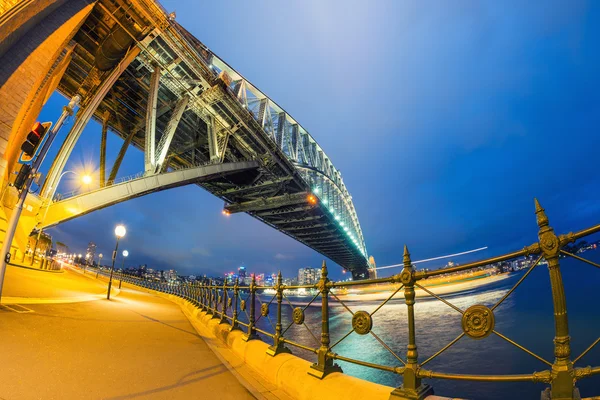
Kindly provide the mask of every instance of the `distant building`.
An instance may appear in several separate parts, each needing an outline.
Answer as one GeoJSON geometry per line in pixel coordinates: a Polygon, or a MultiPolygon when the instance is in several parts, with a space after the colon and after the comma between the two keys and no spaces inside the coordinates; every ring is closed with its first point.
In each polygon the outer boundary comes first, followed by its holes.
{"type": "Polygon", "coordinates": [[[87,261],[88,259],[91,264],[95,260],[96,250],[96,244],[90,241],[88,244],[87,251],[86,249],[87,261]]]}
{"type": "Polygon", "coordinates": [[[308,267],[304,268],[300,268],[298,272],[298,285],[311,285],[317,283],[320,277],[319,273],[320,271],[315,268],[308,267]]]}
{"type": "Polygon", "coordinates": [[[70,253],[69,248],[66,244],[57,241],[56,244],[56,248],[58,256],[59,255],[65,255],[70,253]]]}
{"type": "Polygon", "coordinates": [[[377,273],[376,264],[373,256],[370,256],[369,258],[368,273],[369,279],[377,279],[377,273]]]}
{"type": "Polygon", "coordinates": [[[177,271],[176,271],[172,269],[171,270],[165,271],[163,272],[163,276],[166,281],[172,281],[170,282],[177,280],[177,271]]]}
{"type": "Polygon", "coordinates": [[[244,281],[247,275],[246,267],[244,266],[240,266],[238,269],[238,276],[240,280],[240,281],[244,281]]]}
{"type": "Polygon", "coordinates": [[[264,283],[264,273],[260,274],[256,274],[255,276],[257,286],[258,285],[263,285],[264,283]]]}

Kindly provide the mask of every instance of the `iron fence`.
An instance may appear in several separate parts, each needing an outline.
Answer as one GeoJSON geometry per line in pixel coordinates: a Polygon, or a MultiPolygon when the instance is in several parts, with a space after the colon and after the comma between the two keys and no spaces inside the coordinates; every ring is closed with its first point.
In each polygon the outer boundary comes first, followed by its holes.
{"type": "Polygon", "coordinates": [[[414,269],[408,249],[404,247],[403,268],[401,272],[390,277],[348,282],[335,282],[329,279],[326,263],[322,264],[320,280],[314,285],[284,285],[279,272],[274,286],[258,286],[253,275],[249,285],[241,285],[237,279],[233,284],[216,284],[213,280],[178,285],[158,282],[149,282],[139,278],[124,276],[126,282],[178,296],[188,300],[220,322],[229,324],[231,330],[244,330],[246,340],[258,339],[260,334],[272,342],[266,353],[272,356],[290,352],[290,346],[312,353],[315,361],[308,373],[320,379],[332,372],[341,372],[341,368],[334,362],[338,360],[400,375],[404,383],[390,394],[390,398],[424,399],[433,389],[422,380],[429,378],[470,381],[497,382],[541,382],[549,385],[542,396],[551,399],[578,399],[577,381],[600,373],[600,366],[579,366],[580,360],[600,342],[600,337],[575,358],[571,353],[565,294],[559,261],[560,257],[570,257],[598,268],[600,265],[562,248],[579,239],[600,231],[600,224],[575,233],[556,235],[550,226],[544,209],[535,201],[539,241],[518,251],[466,264],[431,271],[414,269]],[[527,278],[543,259],[548,263],[553,303],[555,328],[554,341],[554,360],[550,362],[496,329],[494,312],[527,278]],[[428,369],[424,367],[466,336],[481,341],[492,334],[547,365],[547,370],[525,374],[500,374],[490,375],[443,372],[428,369]],[[461,309],[426,286],[423,280],[445,274],[467,271],[524,256],[535,258],[518,281],[492,306],[477,304],[461,309]],[[461,333],[425,360],[419,358],[415,326],[415,290],[420,290],[449,307],[461,315],[461,333]],[[389,302],[399,296],[403,297],[406,306],[407,324],[407,345],[405,354],[399,355],[373,331],[373,315],[389,302]],[[397,365],[388,365],[365,361],[334,352],[334,348],[353,333],[371,336],[392,355],[397,365]],[[345,288],[389,283],[396,289],[371,312],[352,310],[340,294],[345,288]],[[332,344],[330,338],[330,299],[338,302],[352,317],[348,333],[332,344]],[[320,298],[321,307],[321,332],[319,338],[305,322],[305,312],[320,298]],[[287,335],[292,325],[303,326],[314,340],[316,345],[302,344],[287,335]],[[311,290],[315,293],[308,303],[294,307],[288,296],[291,290],[311,290]],[[285,327],[282,318],[282,307],[292,307],[292,321],[285,327]],[[257,327],[258,320],[267,319],[272,332],[257,327]],[[276,305],[274,319],[270,315],[270,305],[276,305]],[[258,294],[269,294],[270,299],[262,298],[258,294]]]}

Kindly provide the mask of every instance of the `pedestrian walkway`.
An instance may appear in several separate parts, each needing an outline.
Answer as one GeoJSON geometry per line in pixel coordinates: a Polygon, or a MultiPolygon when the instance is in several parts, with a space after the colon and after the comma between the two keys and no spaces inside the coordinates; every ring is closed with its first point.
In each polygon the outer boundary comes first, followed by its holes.
{"type": "MultiPolygon", "coordinates": [[[[248,399],[254,398],[221,362],[198,335],[178,306],[158,296],[124,287],[119,295],[108,300],[101,300],[63,304],[29,304],[22,308],[13,306],[0,308],[0,353],[2,357],[2,384],[0,388],[0,398],[8,400],[29,399],[248,399]]],[[[70,271],[62,276],[71,282],[55,294],[63,295],[77,279],[99,291],[106,284],[70,271]]],[[[46,276],[54,282],[56,274],[31,271],[46,276]]],[[[23,282],[12,286],[25,291],[23,282]]],[[[35,281],[39,284],[44,280],[38,277],[35,281]]]]}

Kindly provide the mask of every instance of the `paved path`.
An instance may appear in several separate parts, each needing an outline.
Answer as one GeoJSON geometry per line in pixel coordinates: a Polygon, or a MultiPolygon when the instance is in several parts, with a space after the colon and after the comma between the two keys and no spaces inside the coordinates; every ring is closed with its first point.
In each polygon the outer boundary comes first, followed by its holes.
{"type": "MultiPolygon", "coordinates": [[[[65,304],[32,304],[9,307],[24,312],[18,313],[4,308],[0,310],[0,345],[1,373],[0,398],[8,400],[27,399],[248,399],[254,398],[217,358],[195,331],[178,306],[157,296],[124,288],[119,295],[111,299],[65,304]]],[[[70,273],[61,274],[72,285],[76,280],[88,278],[70,273]]],[[[48,276],[53,274],[37,272],[48,276]]]]}
{"type": "Polygon", "coordinates": [[[34,298],[45,298],[52,299],[87,296],[106,293],[107,286],[106,282],[94,279],[96,272],[87,271],[87,275],[83,276],[82,272],[73,270],[67,267],[60,271],[50,271],[16,267],[17,266],[8,266],[6,272],[5,281],[3,287],[3,297],[34,298]]]}

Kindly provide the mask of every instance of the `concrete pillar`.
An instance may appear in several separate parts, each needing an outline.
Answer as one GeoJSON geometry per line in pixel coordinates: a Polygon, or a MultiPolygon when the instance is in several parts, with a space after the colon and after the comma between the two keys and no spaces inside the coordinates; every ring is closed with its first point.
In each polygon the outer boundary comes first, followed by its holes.
{"type": "Polygon", "coordinates": [[[15,167],[15,163],[20,152],[20,146],[38,116],[41,109],[50,92],[59,83],[56,77],[64,71],[64,61],[69,55],[68,43],[91,11],[94,2],[86,0],[22,0],[0,16],[0,78],[0,126],[0,180],[5,184],[9,174],[15,167]]]}

